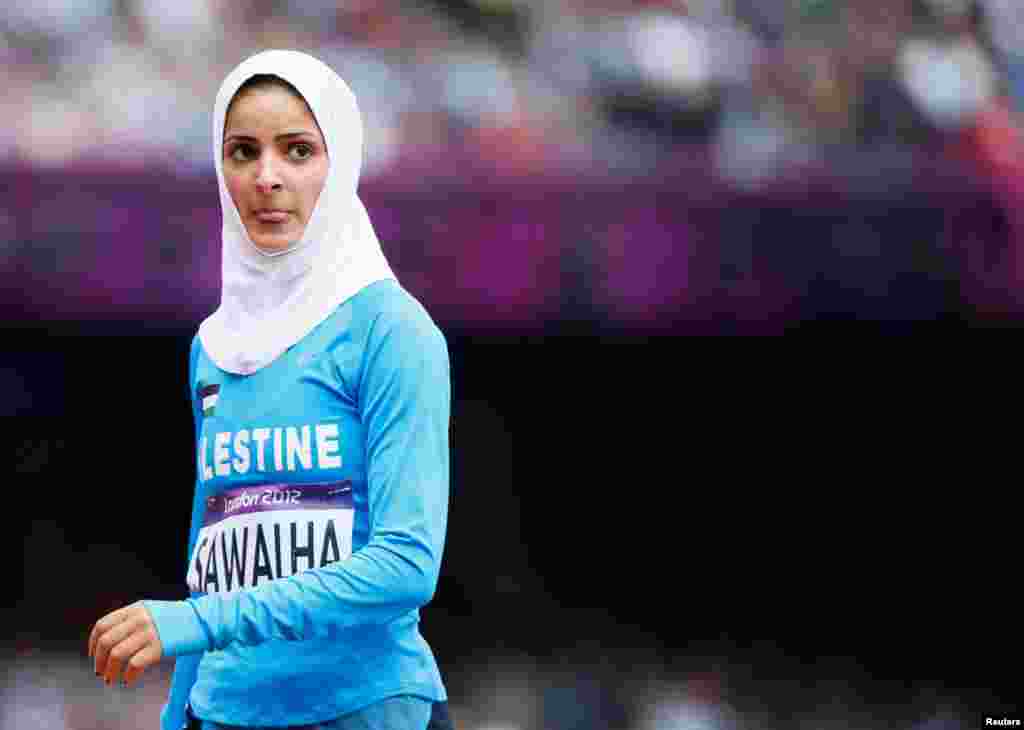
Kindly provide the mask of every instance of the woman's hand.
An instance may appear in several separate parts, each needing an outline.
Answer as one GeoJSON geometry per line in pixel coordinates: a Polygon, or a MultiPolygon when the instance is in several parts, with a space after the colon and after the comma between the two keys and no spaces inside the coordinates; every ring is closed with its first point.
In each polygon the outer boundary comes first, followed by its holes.
{"type": "Polygon", "coordinates": [[[149,667],[159,662],[163,653],[163,648],[150,613],[140,601],[105,615],[94,626],[89,637],[88,648],[89,656],[94,658],[95,670],[98,676],[102,675],[108,685],[117,680],[122,671],[125,686],[129,686],[149,667]]]}

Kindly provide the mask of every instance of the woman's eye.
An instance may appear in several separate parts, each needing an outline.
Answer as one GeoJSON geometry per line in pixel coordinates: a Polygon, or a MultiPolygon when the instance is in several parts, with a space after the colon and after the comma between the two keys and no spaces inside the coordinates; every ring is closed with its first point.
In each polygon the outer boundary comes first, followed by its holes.
{"type": "Polygon", "coordinates": [[[232,159],[239,161],[243,161],[251,159],[251,154],[253,150],[251,146],[242,144],[244,145],[239,145],[232,150],[231,155],[232,159]]]}
{"type": "Polygon", "coordinates": [[[294,144],[290,149],[291,156],[296,159],[307,159],[312,155],[313,151],[312,147],[309,144],[294,144]]]}

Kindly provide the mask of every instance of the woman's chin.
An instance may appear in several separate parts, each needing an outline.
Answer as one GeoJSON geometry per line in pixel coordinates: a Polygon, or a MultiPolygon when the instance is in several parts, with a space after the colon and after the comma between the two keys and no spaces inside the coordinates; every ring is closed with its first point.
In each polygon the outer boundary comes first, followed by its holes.
{"type": "Polygon", "coordinates": [[[250,237],[255,245],[263,251],[270,253],[278,252],[287,249],[297,243],[299,239],[296,235],[283,234],[271,235],[263,234],[254,236],[250,231],[250,237]]]}

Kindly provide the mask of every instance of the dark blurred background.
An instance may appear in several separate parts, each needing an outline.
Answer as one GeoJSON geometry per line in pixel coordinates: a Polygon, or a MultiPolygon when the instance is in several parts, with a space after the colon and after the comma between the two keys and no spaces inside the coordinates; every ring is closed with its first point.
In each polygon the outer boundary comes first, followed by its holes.
{"type": "Polygon", "coordinates": [[[452,504],[442,580],[422,624],[446,675],[459,730],[969,729],[1020,712],[1019,513],[1012,506],[1017,406],[1012,339],[1024,314],[1024,6],[1014,0],[594,0],[274,0],[37,0],[0,7],[0,287],[6,356],[0,364],[1,413],[16,595],[3,606],[0,729],[155,728],[172,665],[164,663],[135,691],[106,690],[93,676],[83,648],[90,625],[106,611],[143,597],[180,598],[194,468],[185,374],[190,337],[220,296],[219,211],[209,132],[218,83],[245,56],[267,47],[302,49],[330,63],[357,91],[367,127],[362,195],[399,280],[427,306],[448,338],[453,368],[452,504]]]}

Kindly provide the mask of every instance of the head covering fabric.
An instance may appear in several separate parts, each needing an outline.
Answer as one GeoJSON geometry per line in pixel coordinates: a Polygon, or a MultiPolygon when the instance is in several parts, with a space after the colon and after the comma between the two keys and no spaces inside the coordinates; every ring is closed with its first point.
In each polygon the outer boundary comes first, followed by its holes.
{"type": "Polygon", "coordinates": [[[261,370],[327,318],[339,305],[371,283],[395,277],[384,256],[370,219],[356,191],[362,162],[363,125],[355,97],[348,85],[326,64],[301,52],[271,49],[247,58],[224,79],[216,98],[213,117],[213,151],[223,216],[222,235],[222,290],[219,308],[199,325],[199,337],[208,356],[221,370],[246,375],[261,370]],[[290,82],[306,100],[324,136],[329,159],[327,178],[300,240],[282,252],[264,252],[252,242],[225,182],[222,160],[222,147],[227,110],[239,87],[252,76],[269,73],[290,82]]]}

